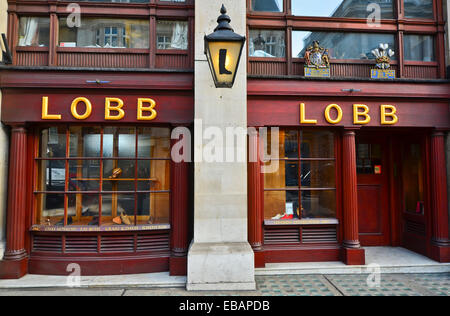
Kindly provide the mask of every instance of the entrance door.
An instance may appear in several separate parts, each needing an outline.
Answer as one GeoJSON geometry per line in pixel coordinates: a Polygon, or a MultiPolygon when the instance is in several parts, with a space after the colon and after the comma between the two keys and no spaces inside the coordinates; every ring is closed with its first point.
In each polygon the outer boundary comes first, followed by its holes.
{"type": "Polygon", "coordinates": [[[389,215],[388,165],[387,164],[387,145],[386,138],[375,133],[377,137],[367,135],[357,135],[356,140],[357,180],[358,185],[359,239],[362,246],[384,246],[390,244],[389,215]]]}
{"type": "Polygon", "coordinates": [[[410,135],[402,140],[397,147],[400,152],[399,156],[402,162],[398,164],[400,175],[400,189],[399,189],[401,201],[401,223],[402,231],[401,236],[402,242],[402,246],[413,251],[426,255],[426,242],[427,238],[426,231],[426,218],[427,212],[424,200],[425,196],[424,190],[425,186],[424,169],[424,143],[422,138],[416,137],[410,135]]]}

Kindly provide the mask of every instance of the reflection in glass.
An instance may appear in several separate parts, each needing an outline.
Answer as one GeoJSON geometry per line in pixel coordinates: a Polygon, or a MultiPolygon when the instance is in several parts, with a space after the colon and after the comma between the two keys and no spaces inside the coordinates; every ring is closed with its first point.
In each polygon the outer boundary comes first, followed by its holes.
{"type": "Polygon", "coordinates": [[[157,49],[173,49],[186,50],[188,47],[188,23],[183,21],[157,21],[157,49]]]}
{"type": "Polygon", "coordinates": [[[301,131],[301,158],[334,158],[334,133],[327,131],[301,131]]]}
{"type": "Polygon", "coordinates": [[[335,188],[335,161],[307,161],[303,160],[301,163],[301,188],[335,188]]]}
{"type": "MultiPolygon", "coordinates": [[[[356,147],[356,151],[357,173],[360,174],[376,174],[376,166],[382,166],[382,161],[381,144],[368,144],[358,143],[356,147]]],[[[381,169],[379,172],[383,172],[381,169]]]]}
{"type": "Polygon", "coordinates": [[[283,12],[283,0],[252,0],[252,10],[255,11],[276,12],[283,12]]]}
{"type": "Polygon", "coordinates": [[[149,49],[149,22],[145,20],[123,19],[101,18],[84,18],[80,27],[71,27],[67,25],[67,18],[59,18],[59,47],[77,47],[100,48],[134,48],[149,49]]]}
{"type": "Polygon", "coordinates": [[[65,160],[43,160],[39,162],[38,167],[39,179],[38,186],[38,190],[43,191],[51,191],[56,192],[65,190],[65,160]]]}
{"type": "Polygon", "coordinates": [[[402,174],[402,178],[404,202],[404,210],[411,213],[422,214],[424,213],[424,197],[423,184],[422,159],[421,148],[419,144],[410,144],[405,146],[404,154],[402,162],[402,166],[403,170],[402,174]]]}
{"type": "Polygon", "coordinates": [[[427,35],[404,35],[404,54],[405,60],[414,61],[421,61],[428,62],[435,61],[434,37],[427,35]]]}
{"type": "Polygon", "coordinates": [[[299,16],[333,17],[356,18],[367,18],[373,14],[375,6],[380,9],[381,19],[390,19],[394,18],[394,9],[393,0],[320,0],[320,4],[313,5],[310,0],[292,0],[292,14],[299,16]]]}
{"type": "Polygon", "coordinates": [[[302,218],[336,218],[336,190],[318,190],[316,191],[302,190],[301,194],[302,212],[302,218]]]}
{"type": "Polygon", "coordinates": [[[50,26],[50,19],[46,17],[20,17],[19,22],[18,46],[32,46],[47,47],[49,46],[50,26]]]}
{"type": "MultiPolygon", "coordinates": [[[[279,160],[279,168],[277,172],[271,173],[264,173],[265,188],[270,189],[281,189],[290,187],[290,188],[294,187],[297,188],[299,183],[298,176],[299,176],[298,167],[298,161],[289,161],[279,160]]],[[[270,165],[270,162],[265,163],[270,165]]]]}
{"type": "Polygon", "coordinates": [[[64,215],[64,194],[37,194],[36,197],[37,206],[41,211],[38,215],[37,222],[41,225],[52,226],[57,225],[63,225],[64,215]]]}
{"type": "Polygon", "coordinates": [[[257,30],[254,29],[250,30],[249,51],[249,56],[254,57],[285,57],[285,32],[276,30],[257,30]]]}
{"type": "Polygon", "coordinates": [[[406,18],[416,18],[433,19],[433,0],[404,0],[404,14],[406,18]]]}
{"type": "Polygon", "coordinates": [[[138,158],[170,158],[170,129],[166,128],[138,128],[138,158]]]}
{"type": "Polygon", "coordinates": [[[42,129],[41,133],[40,152],[40,158],[53,158],[66,157],[66,130],[61,127],[52,127],[50,128],[42,129]]]}
{"type": "Polygon", "coordinates": [[[103,157],[112,157],[133,158],[135,157],[136,141],[135,128],[126,128],[108,127],[104,129],[103,142],[103,157]]]}
{"type": "Polygon", "coordinates": [[[70,157],[100,157],[101,130],[100,128],[96,127],[85,127],[73,126],[69,128],[70,134],[70,157]]]}
{"type": "Polygon", "coordinates": [[[99,194],[69,194],[68,197],[68,225],[91,225],[98,226],[99,210],[99,194]]]}
{"type": "MultiPolygon", "coordinates": [[[[333,59],[375,59],[376,57],[371,51],[378,47],[380,43],[387,43],[395,52],[395,40],[394,35],[390,34],[358,33],[318,32],[299,31],[292,31],[292,52],[294,57],[303,58],[306,50],[315,41],[319,41],[321,47],[329,49],[329,56],[333,59]]],[[[390,58],[395,59],[395,55],[390,58]]]]}

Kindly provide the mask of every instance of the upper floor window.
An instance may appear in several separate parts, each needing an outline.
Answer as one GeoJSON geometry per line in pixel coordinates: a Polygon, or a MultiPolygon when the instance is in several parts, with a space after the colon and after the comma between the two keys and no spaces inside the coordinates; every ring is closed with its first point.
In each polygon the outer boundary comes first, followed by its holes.
{"type": "Polygon", "coordinates": [[[60,19],[59,42],[60,47],[80,47],[103,48],[134,48],[149,49],[149,23],[145,20],[121,19],[97,18],[84,18],[80,27],[68,27],[65,17],[60,19]]]}
{"type": "Polygon", "coordinates": [[[47,17],[21,17],[19,20],[19,31],[18,46],[30,46],[49,47],[50,19],[47,17]]]}
{"type": "Polygon", "coordinates": [[[282,12],[284,11],[283,4],[283,0],[252,0],[252,10],[255,11],[276,12],[282,12]]]}
{"type": "Polygon", "coordinates": [[[416,18],[433,19],[433,0],[404,0],[404,14],[406,18],[416,18]]]}
{"type": "Polygon", "coordinates": [[[186,50],[188,47],[188,23],[183,21],[157,21],[157,49],[175,49],[186,50]]]}
{"type": "Polygon", "coordinates": [[[404,56],[405,60],[410,61],[421,61],[428,62],[435,61],[435,50],[434,37],[427,35],[408,35],[404,34],[404,56]]]}
{"type": "Polygon", "coordinates": [[[276,30],[257,30],[253,29],[255,30],[250,30],[249,51],[249,55],[253,57],[285,57],[285,32],[276,30]]]}
{"type": "Polygon", "coordinates": [[[368,18],[376,10],[380,10],[381,18],[384,19],[390,19],[394,18],[394,7],[393,0],[321,0],[319,4],[314,5],[310,0],[291,0],[292,15],[303,16],[328,17],[361,18],[368,18]]]}
{"type": "MultiPolygon", "coordinates": [[[[375,59],[376,57],[372,52],[372,50],[376,49],[381,43],[388,44],[391,49],[395,51],[395,38],[393,34],[358,33],[329,32],[292,31],[292,51],[293,57],[303,58],[307,48],[312,45],[314,41],[319,41],[320,45],[321,46],[329,50],[329,57],[335,59],[375,59]]],[[[390,58],[395,59],[395,55],[390,58]]]]}

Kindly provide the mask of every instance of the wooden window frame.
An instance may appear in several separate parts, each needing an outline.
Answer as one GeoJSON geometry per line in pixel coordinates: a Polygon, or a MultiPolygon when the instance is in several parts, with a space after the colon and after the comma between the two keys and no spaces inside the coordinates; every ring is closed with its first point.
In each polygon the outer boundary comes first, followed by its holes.
{"type": "Polygon", "coordinates": [[[117,48],[102,48],[58,47],[59,19],[65,17],[69,14],[66,10],[67,4],[74,1],[44,1],[37,3],[20,0],[16,2],[10,2],[8,9],[8,32],[9,44],[13,52],[13,65],[61,67],[72,67],[68,65],[60,64],[58,56],[69,53],[73,55],[79,53],[80,57],[86,54],[122,54],[130,56],[147,55],[147,61],[144,66],[142,61],[130,67],[126,66],[121,68],[139,68],[156,69],[156,63],[157,55],[179,55],[183,60],[180,67],[180,61],[176,62],[173,67],[168,65],[167,69],[175,69],[192,70],[194,66],[194,13],[194,0],[188,0],[184,3],[174,2],[164,2],[157,0],[151,0],[147,3],[115,3],[93,2],[78,2],[82,10],[84,17],[91,17],[121,19],[146,19],[149,24],[149,49],[117,48]],[[50,17],[50,40],[49,47],[18,47],[18,22],[20,16],[50,17]],[[188,25],[188,50],[157,50],[156,39],[156,19],[165,20],[186,21],[188,25]],[[47,51],[48,61],[43,64],[34,64],[35,54],[45,54],[47,51]],[[31,55],[26,60],[32,63],[24,65],[17,55],[18,53],[31,55]]]}
{"type": "MultiPolygon", "coordinates": [[[[99,228],[106,225],[102,225],[102,210],[103,196],[109,196],[116,197],[122,194],[130,195],[134,195],[135,199],[134,216],[132,216],[132,226],[141,229],[151,227],[151,225],[168,225],[170,221],[170,212],[169,214],[168,223],[154,224],[138,224],[138,220],[142,220],[143,216],[137,215],[137,196],[140,194],[169,194],[169,202],[172,198],[171,183],[172,179],[170,173],[168,178],[169,184],[169,189],[165,190],[138,190],[138,161],[169,161],[170,171],[172,173],[170,161],[171,157],[138,157],[138,142],[139,128],[143,128],[146,126],[119,125],[100,125],[100,157],[74,157],[70,156],[70,127],[75,125],[71,124],[60,124],[55,126],[51,126],[43,125],[36,128],[34,134],[36,139],[33,151],[34,174],[33,175],[33,226],[34,230],[38,230],[43,226],[38,220],[41,210],[38,206],[39,195],[48,194],[56,194],[64,195],[64,219],[63,230],[67,227],[77,227],[68,225],[68,202],[69,196],[86,195],[97,195],[99,199],[99,209],[98,220],[99,224],[93,227],[99,228]],[[104,129],[110,127],[124,128],[131,127],[135,128],[135,152],[134,157],[120,157],[116,154],[111,157],[103,157],[103,151],[104,129]],[[107,191],[103,190],[104,174],[103,169],[104,165],[104,161],[120,161],[118,160],[134,161],[135,166],[133,180],[135,188],[131,191],[117,190],[107,191]],[[77,191],[68,189],[70,180],[69,173],[69,165],[71,161],[89,161],[91,160],[99,161],[100,165],[99,174],[99,186],[98,190],[84,191],[77,191]],[[64,161],[65,167],[64,191],[57,191],[39,190],[40,175],[39,174],[39,163],[45,161],[64,161]],[[63,128],[65,131],[66,142],[65,157],[39,157],[39,152],[41,144],[41,130],[51,127],[63,128]]],[[[170,130],[170,127],[162,125],[163,126],[153,126],[150,128],[166,128],[170,130]]],[[[89,125],[76,125],[82,127],[96,127],[89,125]]],[[[112,218],[114,214],[112,210],[112,218]]]]}
{"type": "MultiPolygon", "coordinates": [[[[339,164],[338,156],[339,136],[337,132],[329,129],[321,129],[321,130],[330,132],[333,136],[333,158],[304,158],[301,154],[301,145],[302,143],[301,132],[310,130],[311,129],[300,127],[286,127],[282,130],[295,130],[297,133],[297,144],[298,158],[272,158],[270,161],[298,162],[298,188],[292,188],[287,187],[281,188],[266,188],[265,182],[263,188],[263,194],[266,192],[278,192],[297,191],[298,193],[300,220],[304,219],[302,215],[303,215],[301,208],[302,202],[302,191],[334,191],[336,204],[335,207],[335,219],[340,219],[339,198],[339,173],[338,162],[339,164]],[[335,165],[335,186],[329,188],[325,187],[307,188],[302,189],[301,178],[301,161],[333,161],[335,165]]],[[[264,201],[263,203],[263,213],[265,214],[264,201]]]]}
{"type": "MultiPolygon", "coordinates": [[[[405,66],[432,67],[436,69],[437,76],[433,79],[445,78],[446,71],[445,62],[444,33],[443,3],[442,0],[433,0],[434,19],[405,18],[403,0],[394,0],[394,19],[380,19],[380,26],[375,28],[368,25],[366,19],[356,18],[339,18],[319,17],[293,16],[291,12],[291,0],[284,0],[284,11],[279,13],[269,12],[257,12],[251,10],[251,0],[247,0],[247,36],[250,29],[270,29],[285,30],[286,46],[286,58],[283,60],[277,60],[272,58],[252,57],[249,56],[247,63],[248,69],[251,69],[251,62],[284,62],[284,74],[289,76],[294,75],[293,70],[293,64],[301,62],[304,59],[292,57],[292,31],[299,30],[309,31],[340,32],[383,33],[389,33],[395,36],[397,60],[392,62],[392,64],[398,66],[398,78],[404,77],[405,71],[405,66]],[[435,40],[435,48],[436,60],[432,62],[417,62],[404,61],[403,46],[403,34],[425,34],[434,36],[435,40]]],[[[333,58],[332,63],[349,64],[361,64],[360,60],[334,60],[333,58]]],[[[270,76],[274,74],[266,74],[270,76]]]]}

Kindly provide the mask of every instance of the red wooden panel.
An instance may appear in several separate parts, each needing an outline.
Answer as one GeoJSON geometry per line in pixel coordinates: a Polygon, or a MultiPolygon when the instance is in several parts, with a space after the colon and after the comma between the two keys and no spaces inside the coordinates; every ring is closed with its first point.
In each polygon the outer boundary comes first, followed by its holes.
{"type": "MultiPolygon", "coordinates": [[[[317,124],[303,124],[303,126],[354,126],[353,121],[353,104],[364,104],[368,106],[370,111],[371,120],[369,124],[362,126],[384,126],[385,128],[402,127],[450,127],[450,111],[447,102],[435,102],[413,101],[409,102],[396,99],[385,98],[375,101],[364,98],[354,98],[352,102],[346,99],[336,97],[330,98],[315,98],[313,99],[300,95],[294,98],[268,97],[249,98],[248,103],[248,126],[300,126],[300,103],[305,103],[306,119],[312,119],[317,120],[317,124]],[[391,104],[397,108],[398,123],[394,125],[381,125],[380,104],[391,104]],[[341,108],[343,112],[343,116],[342,121],[334,125],[327,122],[324,115],[324,112],[327,106],[333,103],[337,103],[341,108]]],[[[307,88],[313,85],[302,83],[297,83],[302,84],[307,88]]],[[[333,112],[333,119],[335,115],[333,112]]]]}
{"type": "Polygon", "coordinates": [[[249,64],[248,74],[253,75],[286,75],[286,62],[278,61],[250,61],[249,64]]]}
{"type": "Polygon", "coordinates": [[[148,68],[148,54],[145,53],[135,54],[100,53],[76,52],[59,52],[58,55],[57,65],[67,67],[88,67],[111,68],[148,68]]]}
{"type": "Polygon", "coordinates": [[[16,52],[16,61],[17,65],[22,66],[48,66],[48,52],[36,51],[37,52],[25,51],[20,51],[16,52]]]}
{"type": "Polygon", "coordinates": [[[381,206],[381,187],[378,185],[358,185],[358,210],[359,234],[382,234],[382,222],[381,217],[382,213],[381,206]]]}
{"type": "MultiPolygon", "coordinates": [[[[174,91],[168,93],[163,91],[141,90],[134,91],[126,90],[121,90],[109,91],[107,95],[102,89],[78,90],[74,89],[61,91],[37,89],[27,89],[26,91],[19,89],[3,89],[2,118],[2,122],[21,122],[60,123],[66,122],[89,123],[164,123],[189,123],[193,121],[193,98],[190,92],[174,91]],[[125,113],[124,117],[121,121],[113,120],[105,121],[105,97],[109,97],[120,98],[124,103],[123,109],[125,113]],[[152,98],[156,103],[155,109],[157,113],[157,117],[151,121],[137,121],[137,102],[138,98],[152,98]],[[86,97],[92,103],[92,112],[89,118],[82,120],[76,120],[71,113],[71,105],[74,99],[79,97],[86,97]],[[42,120],[42,96],[48,96],[49,100],[49,114],[61,114],[61,120],[42,120]]],[[[80,102],[78,110],[80,114],[84,113],[85,109],[84,103],[80,102]]],[[[118,114],[113,111],[112,115],[118,114]]],[[[148,117],[148,112],[144,113],[148,117]]]]}
{"type": "Polygon", "coordinates": [[[411,65],[405,65],[404,68],[404,77],[407,78],[429,79],[434,79],[439,78],[438,72],[438,68],[437,66],[433,66],[411,65]]]}
{"type": "Polygon", "coordinates": [[[190,67],[189,55],[180,54],[166,55],[161,54],[157,54],[156,57],[156,68],[161,69],[189,69],[190,67]]]}

